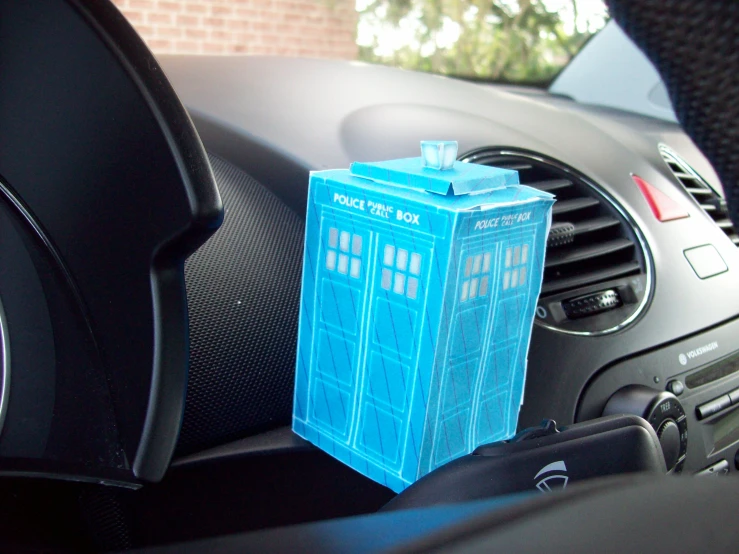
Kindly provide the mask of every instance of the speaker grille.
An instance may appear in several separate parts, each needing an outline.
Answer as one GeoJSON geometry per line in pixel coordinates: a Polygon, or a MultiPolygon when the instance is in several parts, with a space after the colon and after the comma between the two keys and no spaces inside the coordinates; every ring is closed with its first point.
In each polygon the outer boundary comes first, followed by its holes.
{"type": "Polygon", "coordinates": [[[183,423],[177,450],[178,456],[286,424],[291,421],[304,228],[304,222],[268,190],[241,170],[221,158],[211,155],[210,159],[225,209],[225,220],[220,230],[187,261],[185,268],[190,324],[190,369],[183,423]]]}

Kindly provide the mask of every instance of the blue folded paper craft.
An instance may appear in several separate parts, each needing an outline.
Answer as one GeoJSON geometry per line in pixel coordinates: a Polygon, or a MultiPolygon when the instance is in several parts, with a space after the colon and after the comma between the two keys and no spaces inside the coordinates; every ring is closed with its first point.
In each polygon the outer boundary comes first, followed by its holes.
{"type": "Polygon", "coordinates": [[[475,449],[480,444],[508,438],[515,433],[524,387],[527,351],[541,281],[553,195],[520,185],[515,171],[458,162],[448,163],[450,143],[424,143],[422,151],[427,157],[372,163],[353,163],[350,170],[319,171],[311,173],[307,213],[293,423],[295,432],[351,467],[398,492],[433,469],[475,449]]]}

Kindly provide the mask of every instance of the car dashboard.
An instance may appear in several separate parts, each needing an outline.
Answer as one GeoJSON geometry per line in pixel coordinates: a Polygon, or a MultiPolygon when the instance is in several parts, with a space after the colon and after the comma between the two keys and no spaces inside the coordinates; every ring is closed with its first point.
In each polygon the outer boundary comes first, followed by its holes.
{"type": "MultiPolygon", "coordinates": [[[[461,160],[518,169],[522,183],[557,194],[543,283],[530,347],[525,395],[518,428],[536,425],[545,417],[564,425],[600,416],[616,392],[629,397],[628,411],[649,418],[665,391],[681,405],[679,450],[670,470],[693,473],[727,460],[733,472],[733,435],[716,434],[716,427],[726,428],[730,403],[710,414],[699,408],[739,386],[732,373],[739,294],[733,285],[739,239],[727,218],[720,184],[712,168],[677,124],[613,109],[587,105],[537,90],[465,82],[455,79],[351,62],[269,58],[163,57],[162,65],[188,110],[210,154],[246,173],[257,185],[289,210],[288,228],[273,229],[274,244],[267,238],[231,239],[231,261],[215,261],[201,251],[190,260],[187,270],[198,275],[197,298],[223,296],[217,279],[207,282],[202,265],[229,275],[242,260],[254,259],[258,250],[276,253],[274,272],[282,276],[260,287],[282,286],[294,308],[298,302],[301,226],[304,219],[309,171],[346,167],[352,162],[415,156],[420,139],[457,140],[461,160]],[[639,386],[644,398],[636,401],[627,387],[639,386]],[[645,193],[635,179],[648,183],[645,193]],[[289,262],[277,253],[289,251],[289,262]]],[[[290,424],[290,379],[270,391],[280,396],[281,413],[270,412],[271,422],[239,415],[238,405],[250,399],[249,394],[211,398],[223,412],[250,419],[249,426],[290,424]]],[[[187,408],[182,435],[186,441],[192,429],[224,427],[218,416],[207,418],[187,408]]],[[[222,234],[239,233],[227,223],[250,207],[225,200],[226,222],[222,234]]],[[[258,329],[250,331],[253,340],[269,340],[271,335],[258,329]]],[[[282,372],[292,372],[292,352],[282,359],[282,372]]],[[[666,421],[657,417],[652,422],[660,438],[666,421]]],[[[196,320],[206,305],[190,301],[196,320]]],[[[295,339],[282,335],[289,352],[295,339]]],[[[210,356],[195,344],[195,355],[210,356]]],[[[190,370],[197,380],[198,366],[190,370]]]]}
{"type": "MultiPolygon", "coordinates": [[[[22,535],[27,543],[92,549],[87,538],[109,550],[162,544],[316,521],[347,549],[357,545],[353,537],[378,537],[377,548],[505,504],[511,499],[374,517],[369,527],[326,520],[376,512],[396,495],[296,436],[291,430],[309,173],[364,162],[418,156],[419,140],[457,140],[460,161],[518,170],[521,183],[556,195],[542,286],[536,310],[518,430],[554,419],[561,427],[616,413],[641,416],[655,432],[670,474],[722,475],[739,469],[739,346],[738,234],[729,219],[721,184],[711,165],[677,124],[526,87],[495,85],[347,61],[263,57],[153,56],[112,5],[46,2],[38,14],[22,3],[2,4],[3,18],[16,24],[0,26],[4,83],[0,95],[0,260],[14,260],[0,269],[0,492],[11,504],[0,531],[22,535]]],[[[630,487],[594,504],[619,507],[640,494],[633,484],[659,489],[664,481],[647,477],[565,490],[561,498],[585,498],[604,487],[630,487]]],[[[268,530],[250,546],[296,548],[320,548],[295,526],[287,535],[268,530]]],[[[554,506],[561,501],[551,494],[541,505],[554,506]]],[[[566,519],[565,510],[546,512],[566,519]]]]}

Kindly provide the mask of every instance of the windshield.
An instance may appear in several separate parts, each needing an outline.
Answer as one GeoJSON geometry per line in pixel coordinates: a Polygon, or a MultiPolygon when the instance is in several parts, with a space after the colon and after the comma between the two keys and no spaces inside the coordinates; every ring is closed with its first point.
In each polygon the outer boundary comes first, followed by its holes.
{"type": "Polygon", "coordinates": [[[360,60],[437,73],[511,83],[547,83],[562,69],[592,35],[603,27],[607,19],[607,12],[602,0],[358,0],[357,7],[359,14],[357,39],[360,60]]]}
{"type": "Polygon", "coordinates": [[[605,25],[609,16],[602,0],[212,0],[155,1],[145,0],[113,0],[156,54],[267,55],[348,59],[454,76],[515,84],[546,85],[572,58],[590,37],[605,25]]]}

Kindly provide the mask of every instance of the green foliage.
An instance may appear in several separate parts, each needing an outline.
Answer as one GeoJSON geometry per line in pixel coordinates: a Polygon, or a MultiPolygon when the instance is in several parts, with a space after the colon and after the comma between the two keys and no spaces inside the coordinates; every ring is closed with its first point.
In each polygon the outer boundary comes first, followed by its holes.
{"type": "Polygon", "coordinates": [[[569,26],[565,25],[561,14],[547,10],[544,0],[372,0],[360,13],[360,28],[372,29],[372,39],[360,44],[360,60],[437,73],[507,82],[529,82],[540,83],[548,81],[566,64],[596,29],[579,30],[572,22],[577,19],[579,0],[570,0],[569,26]],[[388,35],[405,37],[389,49],[386,43],[388,35]]]}

